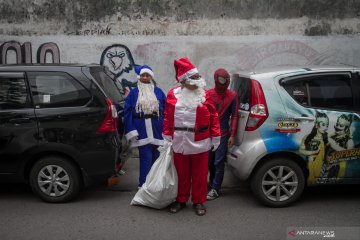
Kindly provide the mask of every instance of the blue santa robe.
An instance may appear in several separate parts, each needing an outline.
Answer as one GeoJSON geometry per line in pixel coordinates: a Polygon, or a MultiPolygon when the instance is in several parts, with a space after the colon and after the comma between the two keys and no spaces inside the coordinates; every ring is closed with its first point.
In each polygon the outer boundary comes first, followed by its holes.
{"type": "Polygon", "coordinates": [[[145,182],[145,180],[147,175],[150,170],[152,165],[159,156],[159,152],[157,151],[157,147],[164,144],[164,141],[162,137],[163,125],[163,116],[166,96],[160,88],[154,86],[154,92],[159,104],[159,116],[155,115],[151,116],[136,112],[136,107],[139,91],[138,87],[131,90],[125,101],[124,112],[125,136],[128,141],[134,137],[138,137],[138,141],[132,141],[129,147],[139,147],[140,167],[139,187],[145,182]]]}

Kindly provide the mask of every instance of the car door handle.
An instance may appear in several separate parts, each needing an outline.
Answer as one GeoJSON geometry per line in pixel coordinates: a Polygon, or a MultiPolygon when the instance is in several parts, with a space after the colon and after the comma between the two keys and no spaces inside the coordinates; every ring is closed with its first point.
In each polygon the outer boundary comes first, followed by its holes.
{"type": "Polygon", "coordinates": [[[28,123],[30,122],[30,118],[13,118],[15,119],[10,119],[9,122],[12,123],[20,124],[23,123],[28,123]]]}
{"type": "Polygon", "coordinates": [[[67,120],[70,119],[66,116],[61,115],[57,115],[56,118],[60,120],[67,120]]]}
{"type": "Polygon", "coordinates": [[[315,121],[315,119],[311,117],[301,116],[303,117],[295,117],[294,119],[298,121],[312,121],[310,122],[315,121]]]}

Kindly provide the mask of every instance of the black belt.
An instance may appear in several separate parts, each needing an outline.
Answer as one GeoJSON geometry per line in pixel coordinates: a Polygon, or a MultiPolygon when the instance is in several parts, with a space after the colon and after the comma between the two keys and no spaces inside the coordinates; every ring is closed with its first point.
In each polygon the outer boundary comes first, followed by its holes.
{"type": "Polygon", "coordinates": [[[180,131],[195,132],[195,131],[198,132],[206,132],[209,128],[209,126],[205,126],[207,127],[196,128],[198,129],[183,127],[174,127],[174,130],[180,131]]]}
{"type": "Polygon", "coordinates": [[[134,117],[137,118],[145,119],[152,118],[159,118],[163,115],[151,114],[135,114],[134,117]]]}

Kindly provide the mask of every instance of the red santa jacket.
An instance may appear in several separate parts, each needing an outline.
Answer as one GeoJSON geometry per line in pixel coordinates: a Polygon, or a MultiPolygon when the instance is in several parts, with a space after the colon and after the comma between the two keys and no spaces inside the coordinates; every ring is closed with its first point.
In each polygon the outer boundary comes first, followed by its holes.
{"type": "Polygon", "coordinates": [[[201,106],[190,108],[178,102],[177,97],[181,90],[180,86],[169,90],[166,100],[164,115],[164,123],[163,134],[165,139],[172,139],[174,152],[185,154],[196,154],[211,150],[211,148],[216,149],[220,143],[220,130],[218,114],[208,93],[206,93],[205,98],[206,99],[201,106]]]}

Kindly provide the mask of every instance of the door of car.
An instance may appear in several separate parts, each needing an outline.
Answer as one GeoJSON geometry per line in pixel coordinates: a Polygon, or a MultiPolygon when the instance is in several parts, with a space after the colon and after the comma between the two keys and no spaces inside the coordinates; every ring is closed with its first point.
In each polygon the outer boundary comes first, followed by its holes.
{"type": "Polygon", "coordinates": [[[83,86],[80,82],[67,73],[63,72],[27,72],[35,107],[35,113],[38,119],[39,125],[39,133],[40,145],[63,147],[67,149],[79,151],[87,144],[91,148],[89,142],[93,140],[96,135],[96,131],[102,119],[100,119],[101,115],[98,107],[94,107],[88,106],[92,98],[91,94],[88,89],[83,86]]]}
{"type": "Polygon", "coordinates": [[[360,126],[358,96],[359,92],[358,83],[358,77],[350,71],[340,71],[338,72],[323,72],[285,78],[280,81],[283,101],[286,106],[289,118],[293,120],[298,130],[297,133],[292,135],[298,142],[299,147],[298,152],[307,160],[308,173],[308,185],[317,184],[359,181],[360,177],[360,155],[359,142],[360,126]]]}
{"type": "Polygon", "coordinates": [[[22,72],[6,72],[0,73],[0,175],[11,175],[19,171],[22,159],[21,155],[26,151],[37,145],[38,141],[38,132],[37,123],[31,98],[27,82],[22,72]]]}
{"type": "Polygon", "coordinates": [[[116,108],[118,114],[119,122],[118,127],[118,131],[121,137],[123,134],[124,129],[123,116],[123,111],[124,107],[125,97],[122,93],[123,91],[108,74],[103,67],[91,67],[89,72],[91,76],[100,86],[108,97],[109,97],[116,108]]]}
{"type": "Polygon", "coordinates": [[[250,111],[250,105],[251,87],[250,78],[236,74],[235,73],[232,77],[231,86],[230,84],[230,89],[234,91],[238,94],[239,109],[238,112],[239,118],[236,137],[233,144],[238,146],[242,143],[246,126],[250,111]]]}

